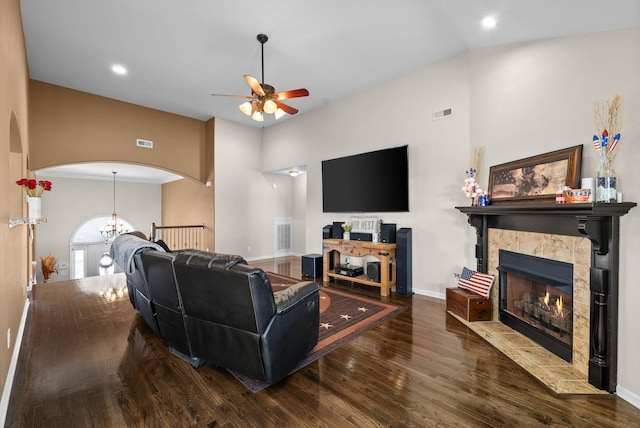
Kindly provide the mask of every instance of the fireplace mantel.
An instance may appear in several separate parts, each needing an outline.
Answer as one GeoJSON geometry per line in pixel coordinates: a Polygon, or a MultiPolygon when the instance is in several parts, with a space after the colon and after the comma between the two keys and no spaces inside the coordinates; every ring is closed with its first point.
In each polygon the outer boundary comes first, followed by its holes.
{"type": "Polygon", "coordinates": [[[590,340],[589,371],[589,383],[600,389],[615,392],[617,381],[617,339],[618,305],[619,234],[620,218],[638,204],[632,202],[620,203],[554,204],[506,204],[500,205],[455,207],[461,212],[467,215],[469,224],[476,229],[477,240],[475,250],[478,271],[486,273],[488,268],[488,229],[492,228],[560,235],[587,237],[591,242],[590,291],[591,295],[590,316],[591,335],[590,340]]]}

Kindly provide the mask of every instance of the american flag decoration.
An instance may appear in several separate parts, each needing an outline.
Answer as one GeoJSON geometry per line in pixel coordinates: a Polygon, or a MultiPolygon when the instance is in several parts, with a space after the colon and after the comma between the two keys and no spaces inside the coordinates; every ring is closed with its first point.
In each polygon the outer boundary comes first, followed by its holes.
{"type": "Polygon", "coordinates": [[[617,133],[612,140],[608,150],[609,152],[613,151],[617,144],[620,138],[620,134],[618,133],[617,133]]]}
{"type": "MultiPolygon", "coordinates": [[[[490,295],[490,291],[496,275],[487,274],[476,272],[471,275],[468,279],[464,279],[465,272],[464,268],[457,286],[488,298],[490,295]]],[[[472,273],[474,271],[468,270],[472,273]]]]}
{"type": "Polygon", "coordinates": [[[474,178],[477,172],[476,168],[470,167],[469,170],[466,171],[466,175],[471,178],[474,178]]]}
{"type": "Polygon", "coordinates": [[[617,132],[609,144],[608,137],[608,131],[605,129],[602,134],[601,140],[597,135],[594,135],[592,141],[593,141],[593,145],[596,151],[599,151],[601,147],[604,148],[604,152],[608,153],[613,151],[618,143],[621,137],[620,133],[617,132]]]}

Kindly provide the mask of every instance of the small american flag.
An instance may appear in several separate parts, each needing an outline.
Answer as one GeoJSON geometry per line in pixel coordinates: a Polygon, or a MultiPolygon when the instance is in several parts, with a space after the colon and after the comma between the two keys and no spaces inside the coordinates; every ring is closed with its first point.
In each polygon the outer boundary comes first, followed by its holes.
{"type": "Polygon", "coordinates": [[[495,276],[493,275],[475,272],[471,276],[469,279],[463,279],[461,274],[461,278],[458,284],[458,287],[474,292],[488,298],[490,296],[490,292],[495,276]]]}

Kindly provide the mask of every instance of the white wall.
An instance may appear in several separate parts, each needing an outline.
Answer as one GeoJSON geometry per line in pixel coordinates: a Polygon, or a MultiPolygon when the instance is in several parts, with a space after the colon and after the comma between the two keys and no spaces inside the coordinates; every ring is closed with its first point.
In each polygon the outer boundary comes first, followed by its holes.
{"type": "Polygon", "coordinates": [[[250,260],[274,257],[274,219],[278,217],[293,217],[293,184],[291,176],[262,172],[262,130],[241,125],[220,119],[216,119],[215,128],[215,241],[216,252],[242,255],[245,259],[250,260]]]}
{"type": "MultiPolygon", "coordinates": [[[[69,244],[76,229],[85,222],[96,217],[111,216],[113,209],[113,180],[72,179],[56,177],[50,177],[39,173],[36,178],[52,181],[52,190],[42,196],[42,212],[49,222],[37,226],[36,255],[40,257],[50,253],[56,257],[59,264],[69,264],[70,249],[69,244]]],[[[150,234],[152,221],[161,224],[161,185],[116,181],[116,210],[119,216],[146,235],[150,234]]],[[[66,269],[52,276],[53,281],[68,279],[70,271],[66,269]]],[[[38,281],[42,280],[41,272],[38,281]]]]}
{"type": "Polygon", "coordinates": [[[292,203],[293,209],[292,213],[293,225],[292,229],[293,237],[292,249],[293,254],[301,255],[306,254],[306,208],[307,194],[306,190],[307,186],[307,174],[301,174],[296,177],[292,178],[292,203]]]}
{"type": "Polygon", "coordinates": [[[469,93],[467,56],[459,56],[378,86],[373,90],[367,91],[264,130],[264,170],[272,170],[291,165],[305,164],[307,168],[306,239],[306,253],[322,253],[321,230],[324,225],[349,219],[351,214],[322,213],[321,160],[374,150],[405,145],[409,146],[410,213],[382,213],[378,215],[386,222],[413,228],[414,260],[414,278],[425,277],[419,273],[428,271],[432,277],[432,283],[414,282],[413,286],[428,294],[443,297],[445,288],[453,283],[453,272],[459,272],[470,257],[473,239],[468,236],[466,218],[453,207],[468,203],[461,190],[470,159],[469,146],[469,93]],[[432,120],[432,112],[452,107],[454,114],[450,118],[436,121],[432,120]]]}

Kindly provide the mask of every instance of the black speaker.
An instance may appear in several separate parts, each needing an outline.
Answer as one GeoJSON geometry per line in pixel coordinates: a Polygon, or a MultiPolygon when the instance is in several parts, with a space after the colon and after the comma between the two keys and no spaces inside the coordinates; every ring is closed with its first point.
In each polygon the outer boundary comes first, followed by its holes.
{"type": "Polygon", "coordinates": [[[384,223],[381,226],[381,231],[380,242],[385,243],[396,243],[396,224],[384,223]]]}
{"type": "Polygon", "coordinates": [[[412,228],[401,228],[397,231],[396,250],[396,293],[402,295],[412,295],[412,228]]]}
{"type": "Polygon", "coordinates": [[[364,241],[372,241],[372,234],[370,233],[354,232],[350,232],[350,238],[351,240],[364,241]]]}
{"type": "Polygon", "coordinates": [[[301,256],[302,264],[302,276],[307,277],[314,278],[322,276],[322,265],[323,259],[321,254],[310,254],[301,256]]]}
{"type": "Polygon", "coordinates": [[[337,239],[341,239],[343,236],[343,231],[342,226],[343,222],[333,222],[331,239],[332,238],[337,239]]]}
{"type": "Polygon", "coordinates": [[[328,226],[324,226],[322,230],[323,235],[323,239],[330,239],[332,236],[332,225],[326,225],[328,226]]]}
{"type": "MultiPolygon", "coordinates": [[[[368,262],[366,269],[366,275],[369,280],[380,283],[382,281],[380,280],[381,262],[379,261],[368,262]]],[[[392,278],[392,266],[390,262],[389,271],[389,280],[393,279],[392,278]]]]}

